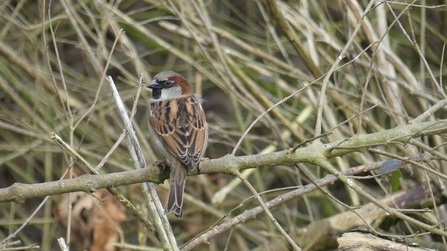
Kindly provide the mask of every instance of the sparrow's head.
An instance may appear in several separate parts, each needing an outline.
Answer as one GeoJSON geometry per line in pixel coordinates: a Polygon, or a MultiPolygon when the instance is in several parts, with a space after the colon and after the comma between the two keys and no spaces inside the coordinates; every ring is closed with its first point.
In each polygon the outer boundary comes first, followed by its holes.
{"type": "Polygon", "coordinates": [[[187,80],[177,73],[172,71],[165,71],[155,75],[153,79],[147,86],[147,87],[152,89],[152,95],[151,99],[156,100],[163,100],[176,98],[185,95],[189,95],[192,93],[188,84],[187,80]]]}

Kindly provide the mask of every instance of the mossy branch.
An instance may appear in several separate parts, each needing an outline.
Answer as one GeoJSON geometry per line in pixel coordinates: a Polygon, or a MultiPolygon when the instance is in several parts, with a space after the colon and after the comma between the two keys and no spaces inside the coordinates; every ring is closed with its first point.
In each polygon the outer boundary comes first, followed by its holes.
{"type": "MultiPolygon", "coordinates": [[[[204,160],[200,163],[199,170],[195,169],[188,174],[190,175],[223,173],[224,174],[232,174],[234,169],[240,171],[251,168],[257,168],[269,166],[275,166],[292,165],[298,163],[307,163],[316,164],[322,159],[327,159],[356,152],[365,151],[370,148],[382,145],[395,143],[402,144],[413,138],[434,135],[440,135],[447,132],[447,120],[440,120],[440,121],[409,124],[403,125],[392,129],[370,134],[355,135],[348,139],[342,141],[324,144],[322,143],[312,143],[307,146],[299,148],[294,152],[287,150],[264,154],[257,154],[245,156],[232,156],[228,155],[215,159],[208,159],[204,160]]],[[[162,183],[168,177],[167,174],[161,172],[159,168],[155,166],[151,166],[143,169],[100,175],[91,175],[87,174],[70,180],[65,180],[49,182],[37,184],[21,184],[17,183],[7,188],[0,189],[0,202],[12,201],[23,202],[28,199],[32,198],[78,191],[92,192],[99,188],[114,187],[144,182],[162,183]]]]}

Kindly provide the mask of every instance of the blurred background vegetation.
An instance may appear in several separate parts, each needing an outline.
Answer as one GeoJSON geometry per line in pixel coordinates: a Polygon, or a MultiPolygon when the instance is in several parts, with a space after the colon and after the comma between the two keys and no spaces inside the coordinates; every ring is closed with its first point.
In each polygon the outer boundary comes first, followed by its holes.
{"type": "MultiPolygon", "coordinates": [[[[73,163],[49,137],[49,132],[56,132],[93,165],[100,162],[122,133],[124,127],[118,116],[105,76],[112,76],[129,109],[136,98],[140,76],[148,83],[154,74],[164,70],[173,70],[185,76],[205,101],[203,105],[210,125],[210,139],[206,157],[217,158],[232,152],[241,136],[254,120],[269,108],[291,94],[296,93],[260,119],[248,133],[236,151],[237,156],[288,149],[316,136],[317,111],[325,75],[339,58],[340,63],[327,81],[321,124],[324,142],[332,142],[348,138],[359,133],[373,133],[396,127],[414,119],[445,98],[443,83],[446,70],[444,56],[447,30],[446,1],[370,1],[362,0],[308,1],[275,1],[291,34],[287,36],[273,10],[272,1],[197,1],[165,0],[87,1],[1,0],[0,8],[0,187],[7,187],[15,182],[34,183],[58,180],[73,163]],[[346,54],[340,54],[347,44],[346,54]]],[[[188,178],[183,220],[171,219],[179,243],[185,243],[215,224],[228,212],[234,216],[258,205],[255,199],[245,200],[253,194],[243,185],[236,186],[218,203],[212,197],[235,178],[221,174],[188,178]],[[198,199],[222,213],[221,217],[194,205],[198,199]]],[[[335,215],[346,210],[319,190],[295,199],[272,210],[279,223],[297,240],[310,223],[335,215]]],[[[256,218],[243,223],[244,229],[234,229],[209,240],[209,244],[200,246],[196,250],[246,250],[265,249],[282,235],[262,213],[256,218]]],[[[67,231],[56,222],[53,210],[62,200],[60,195],[50,198],[16,237],[22,247],[37,242],[43,250],[59,250],[55,238],[66,236],[67,231]]],[[[294,165],[258,168],[247,178],[266,201],[298,186],[310,183],[294,165]]],[[[26,220],[43,199],[31,199],[24,204],[0,203],[0,240],[4,239],[26,220]]],[[[150,93],[144,86],[138,101],[134,125],[149,164],[157,160],[147,142],[147,104],[150,93]]],[[[160,244],[141,227],[137,228],[134,217],[128,217],[122,224],[121,238],[127,243],[151,246],[160,244]]],[[[391,158],[377,152],[366,151],[330,160],[341,170],[360,165],[382,161],[391,158]]],[[[106,173],[129,170],[133,168],[126,145],[123,141],[100,171],[106,173]]],[[[341,183],[336,182],[328,187],[332,195],[349,205],[361,205],[368,202],[341,183]]],[[[358,182],[375,197],[380,198],[393,193],[388,176],[358,182]]],[[[414,145],[384,144],[374,149],[404,157],[412,157],[424,151],[414,145]]],[[[405,171],[398,190],[404,190],[433,180],[414,167],[412,176],[405,171]]],[[[385,228],[379,223],[374,227],[397,235],[414,233],[421,230],[399,222],[385,228]]],[[[418,139],[444,156],[445,138],[441,135],[418,139]]],[[[139,185],[119,188],[136,206],[143,202],[139,185]]],[[[310,165],[301,165],[316,181],[328,174],[323,169],[310,165]]],[[[445,118],[446,110],[441,107],[424,121],[430,121],[445,118]]],[[[431,168],[446,173],[442,160],[427,164],[431,168]]],[[[425,235],[424,241],[443,242],[438,236],[425,235]]],[[[160,185],[160,198],[164,200],[166,187],[160,185]]]]}

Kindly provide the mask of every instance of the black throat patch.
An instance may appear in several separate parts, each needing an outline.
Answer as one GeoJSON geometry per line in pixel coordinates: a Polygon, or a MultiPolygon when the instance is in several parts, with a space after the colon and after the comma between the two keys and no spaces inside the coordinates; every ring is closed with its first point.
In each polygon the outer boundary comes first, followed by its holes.
{"type": "Polygon", "coordinates": [[[152,99],[156,100],[160,98],[161,97],[162,89],[153,89],[152,92],[152,99]]]}

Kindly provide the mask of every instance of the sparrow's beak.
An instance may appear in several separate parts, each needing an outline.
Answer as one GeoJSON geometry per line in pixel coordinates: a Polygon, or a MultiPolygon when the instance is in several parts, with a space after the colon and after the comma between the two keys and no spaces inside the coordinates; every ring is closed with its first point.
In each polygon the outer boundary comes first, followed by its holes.
{"type": "Polygon", "coordinates": [[[155,80],[155,79],[151,81],[147,86],[147,88],[154,89],[162,89],[162,87],[157,80],[155,80]]]}

